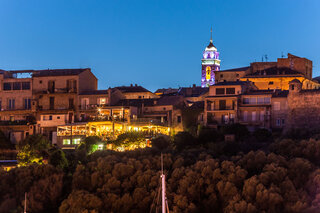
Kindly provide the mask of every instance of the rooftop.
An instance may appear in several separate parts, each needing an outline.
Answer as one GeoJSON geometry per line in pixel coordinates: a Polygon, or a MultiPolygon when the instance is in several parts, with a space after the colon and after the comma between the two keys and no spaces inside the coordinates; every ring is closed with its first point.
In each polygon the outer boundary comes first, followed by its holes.
{"type": "Polygon", "coordinates": [[[243,67],[230,69],[217,71],[218,72],[235,72],[246,71],[251,67],[249,66],[245,66],[247,67],[243,67]]]}
{"type": "Polygon", "coordinates": [[[141,86],[135,85],[136,86],[130,85],[132,86],[126,86],[114,87],[124,93],[128,93],[143,92],[150,92],[150,91],[141,86]]]}
{"type": "Polygon", "coordinates": [[[93,90],[91,91],[84,91],[79,94],[81,95],[99,95],[108,94],[108,90],[93,90]]]}
{"type": "Polygon", "coordinates": [[[250,74],[244,77],[256,77],[273,76],[280,76],[278,75],[287,76],[300,76],[304,75],[299,72],[286,67],[279,67],[281,68],[275,67],[271,67],[266,69],[257,71],[254,73],[250,74]]]}
{"type": "Polygon", "coordinates": [[[92,70],[89,68],[85,68],[81,69],[57,69],[39,70],[32,70],[32,76],[35,77],[39,77],[56,76],[65,76],[78,75],[83,72],[87,70],[92,70]]]}

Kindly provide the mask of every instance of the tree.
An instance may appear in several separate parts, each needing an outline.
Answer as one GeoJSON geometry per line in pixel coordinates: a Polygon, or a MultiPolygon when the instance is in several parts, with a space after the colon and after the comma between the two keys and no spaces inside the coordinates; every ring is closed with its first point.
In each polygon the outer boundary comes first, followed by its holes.
{"type": "Polygon", "coordinates": [[[181,150],[189,146],[192,146],[197,145],[197,142],[194,136],[188,132],[180,132],[174,136],[174,140],[173,141],[174,145],[177,150],[181,150]]]}
{"type": "Polygon", "coordinates": [[[86,137],[82,143],[78,146],[78,150],[85,150],[87,154],[91,154],[97,150],[98,150],[98,146],[103,143],[101,139],[97,136],[88,136],[90,137],[86,137]]]}
{"type": "Polygon", "coordinates": [[[13,149],[14,147],[12,143],[10,141],[1,130],[0,133],[0,150],[3,149],[13,149]]]}
{"type": "Polygon", "coordinates": [[[234,134],[237,141],[242,141],[249,136],[249,132],[246,126],[242,125],[243,124],[235,123],[237,124],[233,124],[225,126],[224,125],[221,129],[221,132],[224,134],[234,134]]]}
{"type": "Polygon", "coordinates": [[[170,145],[170,138],[166,136],[160,136],[152,140],[152,146],[155,147],[160,150],[163,150],[167,149],[170,145]]]}
{"type": "Polygon", "coordinates": [[[54,148],[50,150],[49,151],[49,164],[50,164],[58,168],[64,169],[68,166],[68,162],[66,158],[65,153],[60,149],[54,148]]]}
{"type": "Polygon", "coordinates": [[[44,162],[44,158],[46,158],[48,153],[47,152],[50,145],[49,141],[43,136],[41,135],[30,135],[18,145],[19,151],[17,155],[17,159],[19,163],[20,166],[26,166],[30,165],[34,163],[38,164],[42,164],[44,162]]]}

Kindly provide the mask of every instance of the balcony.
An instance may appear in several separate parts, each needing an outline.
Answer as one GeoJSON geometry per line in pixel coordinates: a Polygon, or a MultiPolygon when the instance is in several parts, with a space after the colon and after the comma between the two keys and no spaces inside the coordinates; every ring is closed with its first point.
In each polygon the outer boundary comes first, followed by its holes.
{"type": "Polygon", "coordinates": [[[70,93],[77,93],[77,89],[73,88],[54,88],[54,89],[38,90],[33,90],[33,93],[36,94],[55,94],[70,93]]]}
{"type": "Polygon", "coordinates": [[[106,107],[109,105],[105,104],[90,104],[88,105],[79,105],[79,109],[82,110],[94,110],[100,108],[106,107]]]}
{"type": "Polygon", "coordinates": [[[0,126],[4,126],[17,125],[26,125],[30,122],[26,120],[15,120],[13,121],[0,121],[0,126]]]}
{"type": "Polygon", "coordinates": [[[210,106],[208,106],[207,109],[207,111],[222,111],[235,110],[235,106],[221,106],[218,108],[213,108],[212,110],[210,106]]]}
{"type": "Polygon", "coordinates": [[[138,118],[130,121],[132,122],[130,123],[135,124],[140,124],[155,125],[164,126],[168,126],[168,122],[166,121],[162,121],[158,119],[150,118],[138,118]]]}

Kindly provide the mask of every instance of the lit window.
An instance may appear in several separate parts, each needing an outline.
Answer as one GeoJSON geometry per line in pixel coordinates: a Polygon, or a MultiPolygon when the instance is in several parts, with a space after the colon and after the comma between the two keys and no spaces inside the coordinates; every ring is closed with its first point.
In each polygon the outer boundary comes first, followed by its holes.
{"type": "Polygon", "coordinates": [[[99,104],[102,105],[106,104],[106,98],[100,98],[99,104]]]}
{"type": "Polygon", "coordinates": [[[63,139],[63,145],[70,145],[70,139],[63,139]]]}
{"type": "Polygon", "coordinates": [[[80,138],[75,138],[72,140],[72,144],[76,145],[80,144],[80,138]]]}

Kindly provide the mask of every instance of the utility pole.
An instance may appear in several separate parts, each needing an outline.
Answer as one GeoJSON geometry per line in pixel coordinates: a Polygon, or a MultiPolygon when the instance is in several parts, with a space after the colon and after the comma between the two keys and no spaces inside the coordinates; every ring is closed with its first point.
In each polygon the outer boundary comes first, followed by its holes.
{"type": "Polygon", "coordinates": [[[25,196],[24,207],[24,213],[27,213],[27,192],[25,192],[25,196]]]}
{"type": "Polygon", "coordinates": [[[166,195],[165,180],[165,176],[163,172],[163,157],[161,152],[161,172],[162,188],[162,213],[166,213],[166,195]]]}

